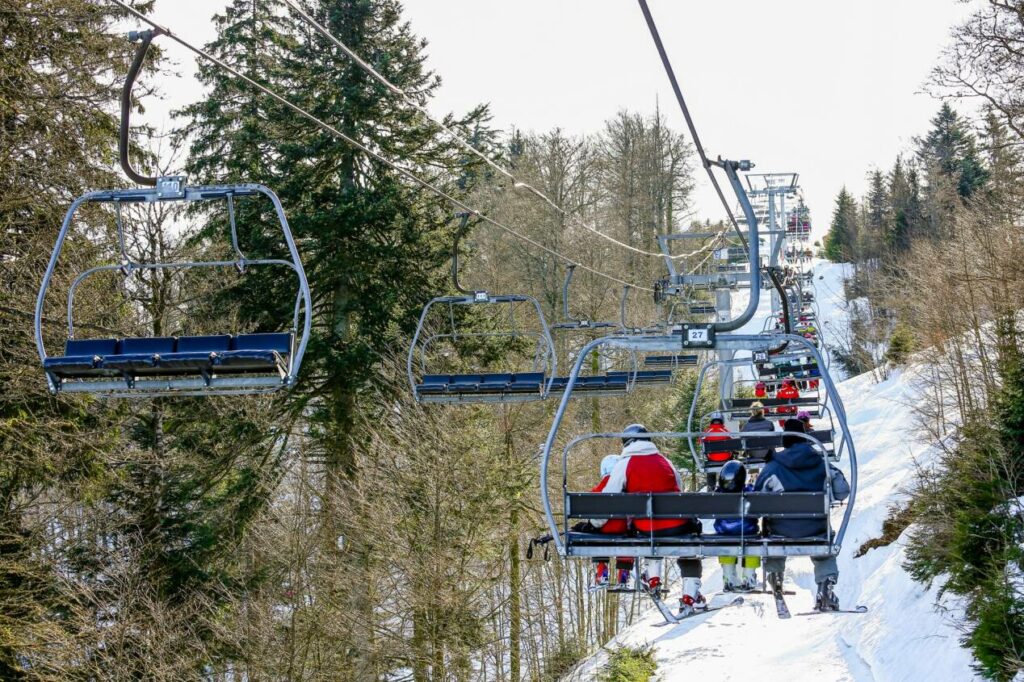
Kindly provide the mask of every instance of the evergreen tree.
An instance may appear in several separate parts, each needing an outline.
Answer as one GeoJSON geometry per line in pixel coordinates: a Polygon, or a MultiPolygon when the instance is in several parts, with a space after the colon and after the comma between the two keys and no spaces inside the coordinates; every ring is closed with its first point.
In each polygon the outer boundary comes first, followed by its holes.
{"type": "Polygon", "coordinates": [[[887,199],[891,208],[884,229],[884,244],[887,250],[894,255],[904,253],[909,247],[914,233],[920,229],[922,221],[920,191],[916,170],[912,167],[908,168],[902,157],[898,156],[893,168],[888,177],[887,199]]]}
{"type": "Polygon", "coordinates": [[[947,103],[943,103],[937,115],[931,120],[932,128],[918,144],[918,156],[928,175],[929,187],[941,184],[940,180],[951,183],[960,199],[969,199],[984,185],[988,178],[988,173],[977,151],[975,137],[958,113],[947,103]]]}
{"type": "MultiPolygon", "coordinates": [[[[117,186],[119,178],[111,171],[116,153],[119,82],[134,49],[118,29],[120,13],[107,4],[76,0],[41,0],[30,5],[18,0],[0,0],[0,75],[0,297],[0,334],[4,340],[0,360],[0,559],[0,679],[70,679],[87,664],[87,656],[78,646],[95,623],[95,614],[72,588],[71,542],[54,544],[56,508],[81,511],[83,492],[102,489],[105,457],[120,448],[120,414],[85,399],[52,399],[47,394],[32,334],[32,316],[37,290],[59,226],[72,198],[91,190],[117,186]]],[[[43,324],[44,339],[51,354],[59,351],[68,335],[59,312],[43,324]]],[[[101,325],[114,317],[103,301],[81,298],[80,315],[101,325]]],[[[83,264],[94,254],[91,244],[70,239],[62,256],[62,264],[83,264]]],[[[67,538],[77,534],[82,543],[103,541],[93,530],[75,525],[70,517],[62,526],[67,538]]],[[[58,276],[47,299],[47,312],[53,315],[68,283],[58,276]]],[[[100,232],[106,224],[102,210],[87,206],[80,219],[100,232]]],[[[105,333],[102,328],[82,324],[81,335],[105,333]]],[[[148,11],[150,3],[138,3],[140,10],[148,11]]]]}
{"type": "Polygon", "coordinates": [[[862,204],[864,215],[859,242],[859,254],[862,259],[869,260],[876,258],[880,255],[883,242],[885,229],[890,217],[890,206],[884,176],[880,170],[874,170],[869,175],[868,192],[862,204]]]}
{"type": "Polygon", "coordinates": [[[1019,189],[1024,181],[1024,159],[1019,148],[1019,141],[1012,135],[1004,121],[989,107],[985,113],[981,137],[984,158],[988,171],[987,198],[1010,211],[1011,219],[1019,219],[1021,210],[1019,189]]]}
{"type": "MultiPolygon", "coordinates": [[[[203,69],[198,76],[212,91],[214,104],[188,110],[202,134],[193,148],[190,171],[205,180],[224,170],[225,159],[244,172],[245,180],[264,182],[279,192],[299,241],[313,296],[314,327],[298,388],[290,394],[290,409],[311,419],[311,452],[324,464],[326,479],[322,505],[323,560],[339,574],[318,596],[320,605],[360,614],[351,631],[336,633],[343,644],[331,648],[336,656],[350,656],[343,678],[369,674],[378,664],[351,654],[371,645],[375,624],[369,597],[358,589],[360,573],[374,569],[369,545],[360,546],[358,534],[346,533],[348,553],[338,553],[339,512],[344,487],[360,468],[357,417],[361,411],[384,409],[381,404],[359,405],[357,397],[384,374],[383,364],[391,355],[403,353],[421,308],[430,296],[444,290],[442,266],[448,256],[453,228],[452,205],[401,177],[368,154],[301,117],[268,104],[231,106],[233,99],[246,97],[234,77],[220,69],[203,69]],[[255,144],[238,131],[253,129],[255,144]]],[[[248,74],[364,145],[456,195],[466,191],[457,184],[472,160],[401,98],[383,86],[307,24],[293,25],[252,3],[238,1],[216,20],[220,25],[246,26],[257,21],[262,28],[224,32],[208,48],[219,57],[251,67],[248,74]]],[[[425,103],[440,83],[424,66],[424,42],[413,34],[396,0],[312,0],[303,4],[309,14],[395,85],[425,103]]],[[[244,317],[260,322],[268,309],[278,318],[292,305],[288,298],[253,289],[237,296],[244,317]]],[[[487,146],[486,109],[481,107],[447,123],[464,131],[478,130],[482,146],[487,146]]]]}
{"type": "Polygon", "coordinates": [[[844,186],[837,197],[829,232],[826,236],[824,244],[825,257],[834,262],[848,262],[854,259],[857,252],[858,221],[856,201],[844,186]]]}

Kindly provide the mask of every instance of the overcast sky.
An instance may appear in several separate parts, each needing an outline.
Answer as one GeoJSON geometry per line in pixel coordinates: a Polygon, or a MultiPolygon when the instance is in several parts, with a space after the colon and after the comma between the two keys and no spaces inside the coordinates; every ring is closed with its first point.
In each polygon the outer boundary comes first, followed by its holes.
{"type": "MultiPolygon", "coordinates": [[[[758,171],[798,171],[819,235],[825,229],[835,195],[843,184],[859,195],[864,191],[866,170],[879,165],[884,169],[925,129],[939,104],[921,89],[953,25],[972,8],[955,0],[781,0],[648,0],[708,154],[754,160],[758,171]]],[[[539,131],[560,127],[571,133],[595,132],[620,108],[650,112],[658,101],[671,124],[686,129],[636,1],[629,0],[405,0],[406,14],[415,32],[429,40],[428,63],[444,80],[431,108],[434,113],[461,112],[481,102],[490,103],[496,126],[539,131]]],[[[224,6],[222,0],[156,0],[155,19],[190,41],[204,43],[214,36],[209,17],[224,6]]],[[[164,84],[165,101],[149,103],[148,121],[160,127],[167,111],[201,97],[190,53],[164,40],[169,56],[177,62],[182,77],[164,84]]],[[[698,179],[697,215],[714,219],[723,216],[706,178],[698,179]]]]}

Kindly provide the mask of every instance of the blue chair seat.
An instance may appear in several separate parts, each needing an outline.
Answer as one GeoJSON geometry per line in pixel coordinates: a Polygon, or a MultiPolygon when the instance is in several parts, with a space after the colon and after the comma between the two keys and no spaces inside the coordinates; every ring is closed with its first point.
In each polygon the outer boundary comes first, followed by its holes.
{"type": "Polygon", "coordinates": [[[545,381],[545,375],[541,372],[528,372],[526,373],[517,373],[511,375],[511,381],[508,385],[508,390],[517,393],[540,392],[545,381]]]}
{"type": "Polygon", "coordinates": [[[441,394],[446,393],[452,378],[451,375],[424,375],[422,379],[422,383],[418,386],[418,390],[422,393],[431,394],[441,394]]]}
{"type": "Polygon", "coordinates": [[[43,363],[44,369],[53,376],[59,378],[71,378],[97,376],[108,376],[113,373],[100,367],[100,362],[104,356],[116,354],[117,350],[117,339],[67,339],[64,356],[47,357],[43,363]]]}
{"type": "Polygon", "coordinates": [[[213,359],[215,370],[219,373],[276,371],[282,374],[287,373],[286,358],[290,355],[293,337],[292,333],[258,333],[234,336],[230,350],[216,353],[213,359]]]}
{"type": "Polygon", "coordinates": [[[159,360],[159,367],[177,373],[203,372],[212,369],[218,355],[230,349],[231,337],[227,335],[217,335],[213,336],[187,336],[178,338],[173,353],[160,355],[159,360]]]}
{"type": "Polygon", "coordinates": [[[171,355],[174,351],[175,338],[171,337],[146,337],[142,338],[126,338],[121,340],[117,355],[108,355],[102,358],[100,365],[103,369],[114,370],[128,374],[135,374],[140,373],[147,374],[158,373],[157,367],[160,355],[171,355]]]}

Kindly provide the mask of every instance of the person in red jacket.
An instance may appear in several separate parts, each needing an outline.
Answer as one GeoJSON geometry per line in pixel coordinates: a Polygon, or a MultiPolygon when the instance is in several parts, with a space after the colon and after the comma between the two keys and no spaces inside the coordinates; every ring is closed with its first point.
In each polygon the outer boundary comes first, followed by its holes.
{"type": "MultiPolygon", "coordinates": [[[[609,480],[611,473],[621,458],[619,454],[605,456],[600,465],[601,481],[590,491],[595,493],[603,491],[609,480]]],[[[598,530],[601,534],[622,535],[628,532],[628,520],[624,518],[616,519],[608,519],[598,530]]],[[[616,557],[617,584],[624,585],[629,582],[633,561],[631,557],[616,557]]],[[[595,559],[596,569],[595,584],[602,585],[607,584],[609,579],[608,567],[609,559],[604,558],[595,559]]]]}
{"type": "MultiPolygon", "coordinates": [[[[621,458],[612,471],[602,492],[615,493],[681,492],[681,477],[669,460],[660,453],[647,435],[648,431],[642,424],[632,424],[623,430],[623,449],[621,458]]],[[[677,563],[684,581],[680,609],[681,615],[687,615],[697,608],[707,608],[707,603],[700,591],[702,571],[701,561],[696,558],[678,558],[677,563]]],[[[688,535],[700,532],[701,526],[697,519],[640,519],[633,519],[634,528],[641,534],[657,537],[688,535]]],[[[662,558],[657,557],[647,559],[647,570],[641,579],[646,590],[653,592],[661,591],[662,558]]],[[[604,525],[603,520],[593,520],[595,527],[604,525]]]]}
{"type": "Polygon", "coordinates": [[[759,381],[755,386],[755,397],[759,398],[763,398],[767,397],[767,390],[765,382],[759,381]]]}
{"type": "MultiPolygon", "coordinates": [[[[793,379],[788,378],[783,381],[782,387],[776,393],[776,398],[781,399],[796,399],[800,398],[800,393],[793,379]]],[[[795,415],[797,412],[797,406],[779,406],[775,412],[779,415],[784,415],[779,424],[783,426],[788,415],[795,415]]]]}
{"type": "MultiPolygon", "coordinates": [[[[720,413],[716,412],[711,415],[710,423],[705,432],[707,434],[722,434],[724,435],[705,435],[701,437],[701,444],[717,441],[728,440],[729,436],[724,434],[728,434],[729,430],[724,423],[724,416],[720,413]]],[[[732,459],[732,453],[726,452],[708,453],[707,460],[714,462],[724,462],[732,459]]]]}

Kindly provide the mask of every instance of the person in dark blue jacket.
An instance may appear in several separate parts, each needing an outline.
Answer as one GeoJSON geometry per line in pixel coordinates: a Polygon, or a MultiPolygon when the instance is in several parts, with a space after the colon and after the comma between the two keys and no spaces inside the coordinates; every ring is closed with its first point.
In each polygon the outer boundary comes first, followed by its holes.
{"type": "MultiPolygon", "coordinates": [[[[810,442],[795,436],[783,436],[784,449],[776,454],[760,473],[754,485],[755,491],[780,493],[795,492],[820,492],[825,491],[826,465],[821,453],[815,450],[810,442]]],[[[814,567],[815,580],[818,586],[816,608],[823,610],[837,610],[839,606],[833,590],[838,578],[838,568],[835,556],[823,557],[811,557],[814,567]]],[[[767,534],[795,538],[824,536],[827,531],[827,522],[823,519],[765,519],[767,534]]],[[[768,557],[765,562],[765,570],[772,589],[781,590],[785,566],[785,557],[768,557]]],[[[800,420],[791,418],[785,421],[784,431],[791,433],[805,433],[805,426],[800,420]]]]}
{"type": "MultiPolygon", "coordinates": [[[[719,562],[722,566],[723,578],[723,588],[725,592],[749,592],[757,588],[757,569],[760,565],[760,557],[756,556],[743,556],[742,574],[738,569],[738,558],[734,556],[719,556],[719,562]]],[[[746,484],[747,478],[746,466],[736,460],[730,460],[724,464],[718,475],[715,493],[730,493],[751,492],[754,486],[746,484]]],[[[715,520],[714,529],[717,534],[755,537],[759,534],[758,519],[748,517],[740,518],[720,518],[715,520]]]]}

